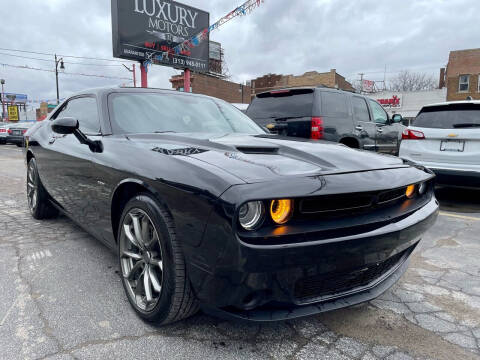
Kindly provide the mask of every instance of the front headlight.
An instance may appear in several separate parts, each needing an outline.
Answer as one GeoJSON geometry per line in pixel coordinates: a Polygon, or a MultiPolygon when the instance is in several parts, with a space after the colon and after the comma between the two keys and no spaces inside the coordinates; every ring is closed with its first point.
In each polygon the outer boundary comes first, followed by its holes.
{"type": "Polygon", "coordinates": [[[425,194],[425,193],[427,189],[427,184],[428,183],[424,182],[420,184],[418,190],[419,194],[421,195],[425,194]]]}
{"type": "Polygon", "coordinates": [[[263,202],[259,201],[253,201],[245,204],[240,208],[239,213],[239,221],[242,227],[247,230],[254,230],[261,226],[263,222],[264,218],[265,211],[264,207],[263,202]]]}
{"type": "Polygon", "coordinates": [[[270,214],[273,221],[278,224],[284,224],[289,221],[293,214],[294,207],[293,206],[293,200],[287,199],[282,199],[276,200],[271,201],[270,208],[270,214]]]}
{"type": "Polygon", "coordinates": [[[406,194],[405,192],[406,197],[410,199],[414,197],[415,193],[416,186],[414,185],[409,185],[406,189],[406,194]]]}

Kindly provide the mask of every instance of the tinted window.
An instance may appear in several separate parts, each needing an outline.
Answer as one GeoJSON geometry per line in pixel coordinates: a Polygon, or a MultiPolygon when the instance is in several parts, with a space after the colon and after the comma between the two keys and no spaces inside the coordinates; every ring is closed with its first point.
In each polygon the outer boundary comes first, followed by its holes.
{"type": "Polygon", "coordinates": [[[370,117],[369,112],[366,101],[362,98],[358,97],[352,97],[352,103],[353,107],[354,119],[357,121],[365,122],[369,122],[370,121],[370,117]]]}
{"type": "Polygon", "coordinates": [[[344,94],[331,92],[321,92],[322,102],[322,116],[348,117],[349,113],[346,101],[346,97],[344,94]]]}
{"type": "Polygon", "coordinates": [[[270,118],[274,119],[279,118],[304,117],[311,117],[312,113],[314,97],[314,91],[310,89],[304,90],[292,90],[282,91],[258,95],[249,107],[247,113],[252,119],[270,118]]]}
{"type": "Polygon", "coordinates": [[[69,101],[55,117],[55,118],[66,117],[71,117],[75,118],[79,121],[80,129],[83,132],[87,134],[96,134],[100,133],[100,125],[98,115],[97,103],[95,98],[91,97],[83,97],[81,98],[76,98],[69,101]]]}
{"type": "Polygon", "coordinates": [[[422,110],[414,121],[413,126],[429,128],[441,128],[446,129],[459,128],[480,127],[480,105],[474,104],[451,104],[453,105],[443,106],[427,107],[422,110]]]}
{"type": "Polygon", "coordinates": [[[109,106],[114,121],[112,125],[115,133],[143,133],[166,132],[193,133],[215,133],[228,134],[232,133],[255,134],[264,134],[265,132],[248,117],[233,106],[221,100],[197,96],[191,96],[178,94],[148,93],[137,94],[129,93],[111,95],[109,106]]]}
{"type": "Polygon", "coordinates": [[[380,104],[373,100],[369,100],[370,102],[370,106],[372,110],[374,120],[376,123],[385,124],[388,122],[388,116],[386,112],[380,104]]]}

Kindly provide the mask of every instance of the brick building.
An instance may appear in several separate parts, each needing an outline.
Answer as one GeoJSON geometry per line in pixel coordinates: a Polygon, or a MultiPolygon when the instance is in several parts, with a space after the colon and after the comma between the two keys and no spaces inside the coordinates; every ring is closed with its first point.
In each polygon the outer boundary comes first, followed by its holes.
{"type": "MultiPolygon", "coordinates": [[[[244,103],[249,104],[251,101],[251,87],[221,79],[220,78],[204,74],[196,73],[191,73],[191,91],[194,93],[202,94],[219,98],[231,103],[244,103]]],[[[184,73],[180,75],[173,76],[170,80],[174,89],[181,91],[183,91],[184,81],[184,73]]]]}
{"type": "Polygon", "coordinates": [[[269,91],[274,89],[295,87],[324,85],[325,86],[345,90],[354,91],[353,85],[346,81],[344,77],[338,74],[334,68],[330,72],[320,73],[316,71],[306,72],[305,74],[297,76],[291,75],[285,75],[269,74],[255,79],[251,81],[252,92],[252,96],[259,93],[269,91]]]}
{"type": "MultiPolygon", "coordinates": [[[[445,75],[447,91],[447,101],[465,100],[469,96],[474,99],[480,99],[480,49],[469,49],[467,50],[451,51],[445,75]]],[[[439,80],[442,84],[442,79],[439,80]]]]}

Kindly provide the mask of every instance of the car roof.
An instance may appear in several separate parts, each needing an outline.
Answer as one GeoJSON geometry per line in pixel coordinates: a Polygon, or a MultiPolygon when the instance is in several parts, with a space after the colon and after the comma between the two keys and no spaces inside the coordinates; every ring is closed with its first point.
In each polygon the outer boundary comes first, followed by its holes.
{"type": "Polygon", "coordinates": [[[480,100],[464,100],[460,101],[451,101],[436,103],[425,105],[424,104],[423,108],[430,107],[446,106],[456,104],[475,104],[480,105],[480,100]]]}
{"type": "Polygon", "coordinates": [[[188,96],[199,96],[209,98],[214,98],[212,97],[200,94],[187,93],[172,89],[150,88],[131,87],[117,86],[110,86],[108,87],[102,87],[96,88],[86,89],[80,92],[73,94],[66,99],[67,100],[73,97],[85,95],[93,95],[100,96],[112,93],[149,93],[156,92],[154,93],[174,94],[178,94],[188,96]]]}
{"type": "Polygon", "coordinates": [[[308,90],[327,91],[334,91],[349,94],[354,94],[362,96],[364,96],[363,94],[357,93],[353,91],[338,89],[322,85],[317,85],[319,86],[314,86],[292,87],[288,87],[284,88],[272,89],[268,91],[261,92],[255,95],[269,94],[268,93],[280,91],[304,90],[308,90]]]}

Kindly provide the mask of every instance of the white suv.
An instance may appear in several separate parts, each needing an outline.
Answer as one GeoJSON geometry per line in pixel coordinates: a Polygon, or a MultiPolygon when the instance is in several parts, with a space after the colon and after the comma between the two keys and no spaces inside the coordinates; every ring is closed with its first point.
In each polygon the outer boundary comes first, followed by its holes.
{"type": "Polygon", "coordinates": [[[480,101],[461,101],[459,102],[448,102],[426,106],[422,108],[412,125],[403,132],[399,153],[400,157],[422,165],[436,172],[438,184],[465,187],[480,188],[480,101]]]}

